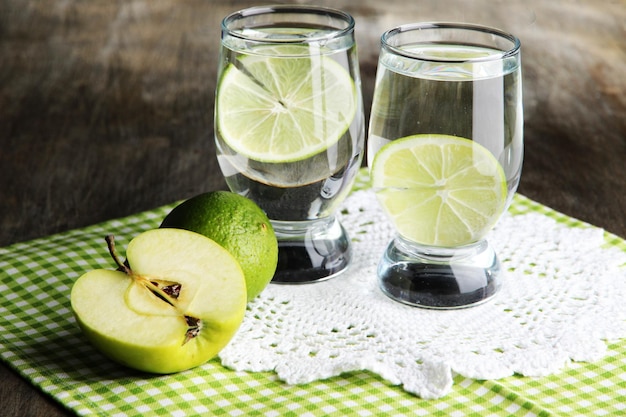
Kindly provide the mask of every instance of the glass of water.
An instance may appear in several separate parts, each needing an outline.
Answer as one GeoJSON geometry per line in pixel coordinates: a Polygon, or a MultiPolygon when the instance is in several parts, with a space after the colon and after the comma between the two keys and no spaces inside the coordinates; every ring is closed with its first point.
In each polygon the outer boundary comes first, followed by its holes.
{"type": "Polygon", "coordinates": [[[423,307],[447,309],[465,307],[482,303],[496,294],[500,285],[500,263],[494,251],[485,238],[509,205],[520,181],[523,156],[523,116],[520,41],[514,36],[493,28],[466,24],[444,23],[422,23],[397,27],[383,34],[369,129],[368,160],[373,187],[382,206],[395,226],[397,234],[384,253],[378,267],[379,285],[388,296],[403,303],[423,307]]]}
{"type": "Polygon", "coordinates": [[[249,8],[232,14],[223,19],[215,109],[215,134],[218,162],[230,189],[255,201],[268,214],[277,235],[279,247],[278,267],[272,283],[302,283],[327,279],[343,271],[350,262],[350,241],[344,229],[333,214],[349,192],[362,160],[365,131],[360,79],[354,36],[354,20],[348,13],[328,8],[292,5],[249,8]]]}

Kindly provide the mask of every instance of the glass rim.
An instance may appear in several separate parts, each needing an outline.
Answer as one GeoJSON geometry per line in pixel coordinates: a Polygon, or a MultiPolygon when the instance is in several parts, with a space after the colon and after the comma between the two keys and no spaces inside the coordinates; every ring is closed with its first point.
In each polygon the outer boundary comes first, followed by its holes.
{"type": "Polygon", "coordinates": [[[338,9],[322,6],[293,4],[289,5],[277,4],[279,5],[255,6],[239,10],[228,15],[222,19],[221,24],[222,32],[242,40],[251,41],[264,41],[264,39],[255,36],[242,33],[240,28],[236,30],[229,27],[230,24],[238,20],[254,16],[277,14],[292,14],[330,16],[346,22],[346,28],[336,28],[329,27],[329,33],[322,35],[304,38],[300,37],[281,39],[272,39],[273,43],[297,44],[318,42],[338,38],[353,33],[355,26],[355,19],[348,13],[338,9]]]}
{"type": "Polygon", "coordinates": [[[384,32],[381,37],[381,43],[382,47],[391,51],[398,55],[408,58],[429,62],[446,63],[459,63],[496,61],[517,55],[521,47],[521,41],[515,36],[507,32],[497,28],[483,25],[467,23],[447,22],[422,22],[420,23],[411,23],[398,26],[384,32]],[[493,35],[511,42],[513,46],[505,50],[501,50],[497,53],[485,57],[465,58],[461,59],[457,58],[451,58],[427,56],[415,54],[408,51],[397,46],[392,45],[389,41],[393,36],[406,32],[432,29],[453,29],[470,31],[493,35]]]}

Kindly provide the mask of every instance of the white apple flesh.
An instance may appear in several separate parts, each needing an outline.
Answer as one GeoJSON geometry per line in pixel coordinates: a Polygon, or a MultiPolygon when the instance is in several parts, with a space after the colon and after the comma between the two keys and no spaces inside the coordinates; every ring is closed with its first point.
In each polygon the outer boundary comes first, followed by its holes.
{"type": "Polygon", "coordinates": [[[115,361],[132,368],[153,373],[170,373],[182,371],[205,363],[225,347],[234,335],[242,321],[246,310],[246,286],[243,273],[237,261],[223,248],[209,238],[196,233],[178,229],[155,229],[140,234],[129,243],[126,253],[127,265],[123,265],[116,259],[122,271],[100,269],[88,272],[76,281],[71,292],[71,305],[78,323],[86,337],[103,353],[115,361]]]}

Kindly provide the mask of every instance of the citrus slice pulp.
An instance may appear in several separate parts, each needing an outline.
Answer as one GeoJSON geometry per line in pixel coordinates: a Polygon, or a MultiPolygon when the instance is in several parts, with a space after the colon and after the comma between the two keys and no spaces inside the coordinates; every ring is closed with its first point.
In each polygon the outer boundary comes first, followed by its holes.
{"type": "Polygon", "coordinates": [[[254,160],[273,163],[299,161],[324,151],[338,141],[348,129],[356,113],[357,103],[357,92],[355,84],[349,73],[337,62],[325,55],[311,55],[303,53],[303,46],[287,45],[273,45],[255,50],[256,54],[240,57],[236,63],[231,63],[224,71],[219,84],[216,105],[218,134],[234,151],[254,160]]]}
{"type": "Polygon", "coordinates": [[[372,185],[381,204],[392,220],[399,234],[408,240],[424,245],[444,247],[456,247],[479,241],[494,226],[506,206],[507,188],[505,174],[500,164],[488,149],[477,143],[468,139],[453,136],[432,134],[411,136],[392,141],[381,148],[375,156],[371,166],[372,185]]]}

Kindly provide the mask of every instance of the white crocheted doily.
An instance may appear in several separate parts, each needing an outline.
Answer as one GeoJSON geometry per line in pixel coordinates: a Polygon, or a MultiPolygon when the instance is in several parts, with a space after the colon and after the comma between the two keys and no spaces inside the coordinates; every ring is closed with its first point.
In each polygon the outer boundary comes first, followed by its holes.
{"type": "Polygon", "coordinates": [[[241,371],[274,371],[280,379],[289,384],[299,384],[327,378],[351,371],[368,370],[422,398],[438,398],[450,392],[454,373],[477,379],[496,379],[517,373],[526,376],[543,376],[559,370],[570,361],[593,361],[602,357],[606,349],[605,341],[626,337],[626,254],[618,248],[605,246],[602,230],[594,227],[571,228],[539,213],[504,216],[489,238],[499,256],[505,273],[500,293],[489,302],[472,308],[446,311],[415,308],[392,301],[379,290],[376,275],[377,263],[393,234],[392,227],[380,209],[372,191],[355,191],[343,204],[340,219],[353,240],[353,264],[346,272],[328,281],[303,285],[270,285],[250,306],[240,330],[232,341],[220,354],[223,365],[241,371]]]}

